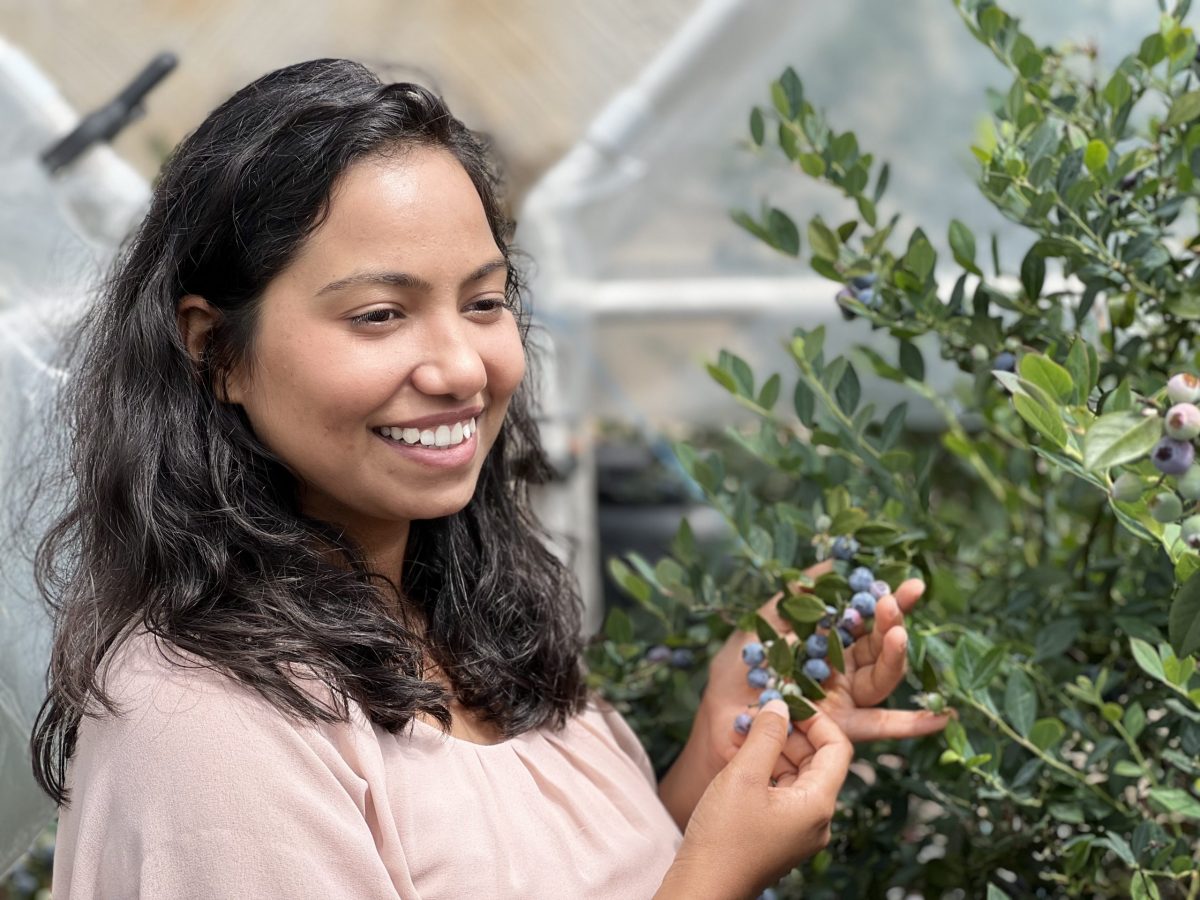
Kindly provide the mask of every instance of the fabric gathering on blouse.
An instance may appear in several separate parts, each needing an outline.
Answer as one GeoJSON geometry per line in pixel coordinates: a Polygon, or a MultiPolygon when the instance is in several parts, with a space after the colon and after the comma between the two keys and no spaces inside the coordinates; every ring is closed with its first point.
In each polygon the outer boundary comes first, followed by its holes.
{"type": "Polygon", "coordinates": [[[660,801],[649,758],[619,712],[595,699],[560,732],[542,728],[490,746],[454,738],[422,720],[395,736],[369,721],[356,703],[348,723],[299,723],[272,707],[252,689],[212,669],[178,665],[163,657],[153,636],[139,631],[106,660],[106,686],[124,715],[83,718],[67,776],[71,803],[60,810],[53,879],[54,900],[177,900],[236,897],[342,900],[469,898],[650,898],[657,889],[683,837],[660,801]]]}

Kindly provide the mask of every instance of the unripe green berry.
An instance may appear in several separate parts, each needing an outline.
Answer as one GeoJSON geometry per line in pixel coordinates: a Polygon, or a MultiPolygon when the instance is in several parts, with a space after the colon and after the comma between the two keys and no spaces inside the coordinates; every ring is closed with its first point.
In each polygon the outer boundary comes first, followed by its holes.
{"type": "Polygon", "coordinates": [[[1135,502],[1140,499],[1144,491],[1144,483],[1140,476],[1132,472],[1126,472],[1117,478],[1112,485],[1111,496],[1117,501],[1129,503],[1135,502]]]}
{"type": "Polygon", "coordinates": [[[1200,550],[1200,515],[1193,515],[1186,519],[1182,524],[1181,536],[1187,545],[1193,549],[1200,550]]]}
{"type": "Polygon", "coordinates": [[[1182,516],[1183,508],[1181,500],[1174,492],[1164,491],[1155,495],[1148,503],[1148,508],[1153,518],[1160,523],[1168,523],[1176,521],[1182,516]]]}
{"type": "Polygon", "coordinates": [[[1200,465],[1193,464],[1184,475],[1179,477],[1176,482],[1176,486],[1179,493],[1185,498],[1189,500],[1200,500],[1200,465]]]}

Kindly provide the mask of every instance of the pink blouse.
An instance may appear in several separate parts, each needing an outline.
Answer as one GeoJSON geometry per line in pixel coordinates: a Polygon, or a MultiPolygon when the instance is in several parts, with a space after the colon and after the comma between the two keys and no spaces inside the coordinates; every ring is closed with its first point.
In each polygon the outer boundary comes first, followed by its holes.
{"type": "Polygon", "coordinates": [[[125,716],[83,719],[68,776],[72,803],[61,810],[53,882],[54,900],[89,898],[277,898],[327,900],[389,898],[648,898],[656,891],[683,838],[658,798],[653,773],[645,751],[618,712],[592,703],[559,733],[541,729],[492,746],[455,739],[418,720],[409,734],[394,735],[370,723],[357,705],[348,724],[295,724],[242,684],[209,669],[179,667],[162,658],[152,637],[141,633],[112,655],[107,684],[125,716]]]}

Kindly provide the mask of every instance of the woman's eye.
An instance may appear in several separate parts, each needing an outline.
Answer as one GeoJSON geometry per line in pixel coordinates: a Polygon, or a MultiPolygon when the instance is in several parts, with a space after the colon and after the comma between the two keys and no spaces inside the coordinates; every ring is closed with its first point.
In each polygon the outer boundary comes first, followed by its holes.
{"type": "Polygon", "coordinates": [[[377,309],[351,318],[352,323],[359,325],[384,324],[390,321],[390,316],[394,314],[398,316],[400,315],[397,310],[389,309],[377,309]]]}
{"type": "Polygon", "coordinates": [[[474,302],[470,307],[474,311],[485,313],[495,313],[506,307],[506,301],[504,298],[485,298],[474,302]]]}

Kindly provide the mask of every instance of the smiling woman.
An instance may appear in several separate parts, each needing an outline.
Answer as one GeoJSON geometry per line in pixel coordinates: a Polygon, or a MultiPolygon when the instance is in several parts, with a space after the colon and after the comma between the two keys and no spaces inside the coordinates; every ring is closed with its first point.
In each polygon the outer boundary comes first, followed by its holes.
{"type": "MultiPolygon", "coordinates": [[[[526,488],[549,474],[530,411],[519,273],[484,148],[432,93],[412,84],[384,84],[357,63],[321,59],[273,72],[234,95],[180,145],[160,176],[150,210],[95,304],[63,349],[71,374],[54,431],[66,439],[72,503],[38,548],[40,584],[57,617],[49,687],[33,739],[37,779],[61,807],[54,898],[96,898],[694,897],[750,895],[822,845],[851,751],[833,716],[818,715],[790,733],[769,703],[739,749],[719,727],[729,703],[742,704],[735,666],[720,662],[688,749],[658,787],[644,752],[619,714],[584,692],[578,590],[530,514],[526,488]]],[[[855,696],[886,697],[903,672],[903,618],[888,597],[892,626],[863,660],[863,692],[848,691],[836,719],[865,738],[880,737],[881,720],[858,718],[855,696]]],[[[928,722],[889,729],[897,734],[932,730],[928,722]]]]}

